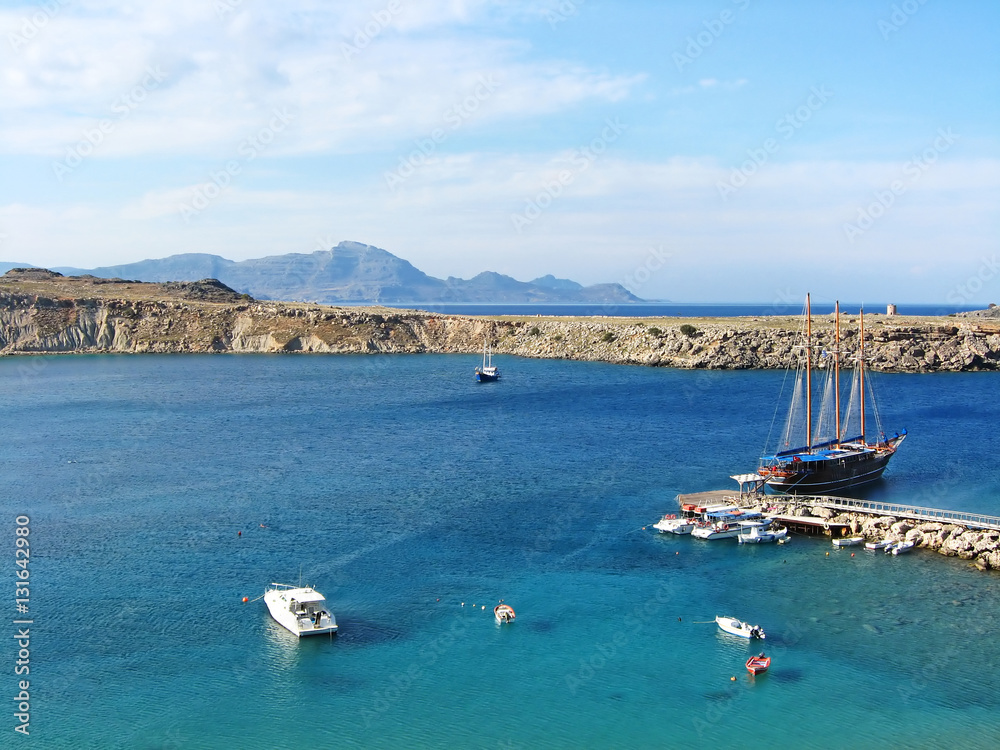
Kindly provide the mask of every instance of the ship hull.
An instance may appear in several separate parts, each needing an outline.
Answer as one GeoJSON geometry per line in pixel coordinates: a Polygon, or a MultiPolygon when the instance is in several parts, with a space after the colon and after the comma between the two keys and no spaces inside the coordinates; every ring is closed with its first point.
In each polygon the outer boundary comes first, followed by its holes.
{"type": "Polygon", "coordinates": [[[856,456],[823,460],[801,461],[799,468],[790,468],[797,464],[785,464],[781,475],[771,475],[766,480],[766,485],[774,491],[786,494],[809,494],[813,495],[837,492],[867,485],[880,479],[893,453],[888,451],[878,452],[873,450],[856,456]]]}

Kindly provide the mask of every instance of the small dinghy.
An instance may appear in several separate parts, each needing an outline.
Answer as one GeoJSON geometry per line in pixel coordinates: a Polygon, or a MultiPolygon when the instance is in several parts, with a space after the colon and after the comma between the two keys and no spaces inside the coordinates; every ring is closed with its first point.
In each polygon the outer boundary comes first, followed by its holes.
{"type": "Polygon", "coordinates": [[[875,551],[884,549],[892,543],[887,540],[884,540],[876,542],[867,542],[865,545],[866,550],[875,551]]]}
{"type": "Polygon", "coordinates": [[[768,670],[771,662],[771,658],[766,656],[763,652],[758,655],[750,657],[746,663],[746,667],[750,674],[755,675],[760,674],[768,670]]]}
{"type": "Polygon", "coordinates": [[[896,556],[910,552],[916,545],[914,541],[903,541],[893,546],[890,551],[890,549],[885,550],[893,555],[896,556]]]}
{"type": "Polygon", "coordinates": [[[513,622],[516,616],[513,608],[506,604],[498,604],[494,609],[494,615],[497,622],[501,624],[513,622]]]}
{"type": "Polygon", "coordinates": [[[746,638],[766,639],[764,631],[761,627],[754,625],[750,625],[733,617],[727,617],[717,616],[715,619],[720,629],[731,634],[746,638]]]}
{"type": "Polygon", "coordinates": [[[864,543],[864,537],[857,536],[855,537],[848,537],[831,540],[834,546],[841,547],[856,546],[864,543]]]}

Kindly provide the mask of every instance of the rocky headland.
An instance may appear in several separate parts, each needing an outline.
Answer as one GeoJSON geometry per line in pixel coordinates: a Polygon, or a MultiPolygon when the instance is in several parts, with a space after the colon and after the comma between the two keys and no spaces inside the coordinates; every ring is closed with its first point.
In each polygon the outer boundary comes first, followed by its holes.
{"type": "MultiPolygon", "coordinates": [[[[236,292],[217,281],[152,283],[91,277],[66,277],[41,269],[13,269],[0,278],[0,354],[193,352],[463,353],[480,352],[485,338],[491,341],[494,354],[596,361],[693,369],[781,369],[788,365],[802,325],[798,317],[683,318],[460,316],[382,307],[336,307],[304,303],[260,301],[236,292]]],[[[872,315],[865,316],[866,357],[872,370],[899,372],[971,371],[1000,369],[1000,319],[991,316],[935,317],[872,315]]],[[[833,316],[823,316],[812,323],[817,346],[833,349],[833,316]]],[[[858,342],[857,317],[842,316],[842,346],[846,352],[856,351],[858,342]]]]}

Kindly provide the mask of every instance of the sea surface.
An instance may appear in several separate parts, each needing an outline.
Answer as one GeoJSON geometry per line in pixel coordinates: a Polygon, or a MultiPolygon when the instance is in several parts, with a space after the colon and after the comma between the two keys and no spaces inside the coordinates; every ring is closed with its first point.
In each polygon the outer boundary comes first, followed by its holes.
{"type": "MultiPolygon", "coordinates": [[[[804,313],[804,302],[789,302],[732,304],[728,303],[662,303],[608,304],[434,304],[422,303],[400,304],[393,303],[385,306],[406,309],[418,309],[441,314],[494,316],[503,315],[642,317],[736,317],[759,316],[796,316],[804,313]]],[[[983,305],[897,304],[898,315],[925,316],[946,316],[954,313],[982,309],[983,305]]],[[[841,311],[845,314],[856,314],[863,307],[866,312],[885,314],[888,306],[884,303],[865,304],[841,302],[841,311]]],[[[834,313],[833,303],[814,303],[811,309],[815,316],[834,313]]]]}
{"type": "MultiPolygon", "coordinates": [[[[677,493],[730,487],[729,475],[754,468],[770,428],[783,373],[691,371],[502,357],[502,382],[476,384],[474,355],[111,355],[0,358],[0,529],[8,574],[0,642],[0,693],[9,699],[0,724],[0,746],[44,748],[773,748],[995,748],[1000,734],[1000,574],[971,571],[965,562],[918,550],[905,558],[831,548],[828,542],[797,536],[788,545],[750,547],[656,534],[649,526],[675,507],[677,493]],[[338,636],[299,640],[272,622],[260,597],[268,583],[301,581],[326,594],[341,627],[338,636]],[[30,615],[30,740],[14,733],[15,620],[30,615]],[[15,614],[15,517],[30,518],[30,613],[15,614]],[[711,622],[716,615],[737,616],[767,629],[764,645],[725,635],[711,622]],[[774,658],[770,673],[751,679],[742,663],[762,648],[774,658]],[[517,622],[500,628],[490,610],[502,598],[517,610],[517,622]]],[[[872,497],[1000,515],[1000,464],[992,447],[1000,414],[996,374],[881,375],[885,427],[911,432],[872,497]]]]}

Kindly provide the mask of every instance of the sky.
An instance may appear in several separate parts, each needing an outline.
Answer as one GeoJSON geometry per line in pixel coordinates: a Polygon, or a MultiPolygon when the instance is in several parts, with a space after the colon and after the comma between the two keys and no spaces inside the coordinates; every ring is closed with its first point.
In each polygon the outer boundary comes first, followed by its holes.
{"type": "Polygon", "coordinates": [[[671,0],[350,0],[181,0],[134,2],[95,0],[0,1],[0,261],[90,268],[198,251],[236,260],[328,249],[345,239],[382,247],[434,276],[464,278],[491,269],[525,281],[548,273],[585,283],[619,282],[643,299],[786,303],[804,298],[983,305],[1000,301],[1000,8],[993,0],[857,1],[671,0]]]}

